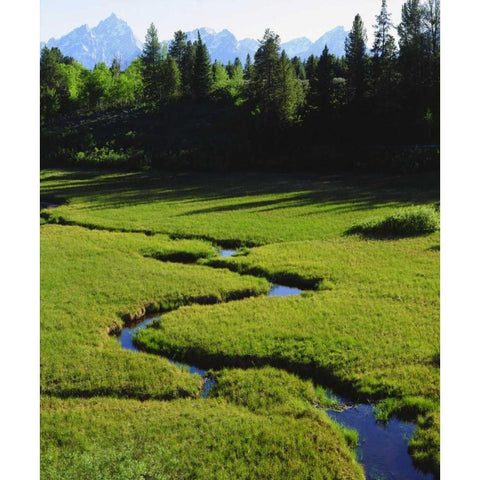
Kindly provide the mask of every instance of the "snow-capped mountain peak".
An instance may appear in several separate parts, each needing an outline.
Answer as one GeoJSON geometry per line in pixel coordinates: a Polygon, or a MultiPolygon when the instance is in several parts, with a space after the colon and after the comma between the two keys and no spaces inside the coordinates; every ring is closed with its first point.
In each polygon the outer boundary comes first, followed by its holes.
{"type": "MultiPolygon", "coordinates": [[[[140,55],[143,47],[142,42],[135,36],[127,23],[113,13],[92,29],[87,25],[79,26],[68,34],[58,39],[51,38],[45,45],[42,41],[40,46],[58,47],[64,55],[71,56],[88,68],[93,68],[96,63],[104,62],[109,66],[115,57],[120,59],[123,68],[140,55]]],[[[186,33],[187,38],[193,42],[197,40],[199,32],[210,53],[211,61],[217,60],[223,63],[233,62],[237,56],[244,63],[249,53],[253,60],[259,44],[257,40],[248,38],[239,41],[229,29],[224,29],[217,33],[213,28],[202,27],[186,33]]],[[[344,55],[344,42],[348,33],[341,25],[327,32],[314,42],[305,37],[296,38],[282,44],[281,48],[291,57],[298,56],[303,60],[312,54],[320,56],[326,44],[331,54],[338,56],[344,55]]],[[[171,40],[163,42],[167,47],[171,40]]]]}

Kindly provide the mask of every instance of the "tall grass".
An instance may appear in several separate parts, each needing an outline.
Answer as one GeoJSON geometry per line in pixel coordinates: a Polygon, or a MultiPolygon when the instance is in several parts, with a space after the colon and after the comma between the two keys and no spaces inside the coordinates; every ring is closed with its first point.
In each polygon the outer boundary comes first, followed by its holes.
{"type": "Polygon", "coordinates": [[[347,231],[351,234],[358,233],[366,236],[379,237],[406,237],[426,234],[436,232],[440,227],[440,220],[438,211],[430,206],[418,206],[414,207],[400,209],[387,216],[374,218],[363,222],[357,223],[347,231]]]}

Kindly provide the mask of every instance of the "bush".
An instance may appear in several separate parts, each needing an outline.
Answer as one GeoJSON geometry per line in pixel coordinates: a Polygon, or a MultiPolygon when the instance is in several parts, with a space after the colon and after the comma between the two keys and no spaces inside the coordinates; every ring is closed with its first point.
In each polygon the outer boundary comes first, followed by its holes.
{"type": "Polygon", "coordinates": [[[99,148],[95,146],[93,150],[85,151],[78,151],[74,157],[74,163],[78,165],[91,167],[90,166],[109,168],[140,168],[148,165],[148,161],[145,157],[142,151],[131,148],[125,150],[122,148],[115,150],[107,145],[99,148]]]}
{"type": "Polygon", "coordinates": [[[399,237],[420,235],[434,232],[439,229],[439,213],[432,206],[419,206],[400,209],[388,216],[383,218],[376,218],[353,225],[346,233],[353,234],[358,233],[366,236],[381,237],[399,237]]]}

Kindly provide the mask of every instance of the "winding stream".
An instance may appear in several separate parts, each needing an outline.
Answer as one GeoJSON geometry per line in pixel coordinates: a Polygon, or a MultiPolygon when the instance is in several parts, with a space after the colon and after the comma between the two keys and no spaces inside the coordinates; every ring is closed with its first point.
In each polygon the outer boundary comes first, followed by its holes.
{"type": "MultiPolygon", "coordinates": [[[[434,480],[433,474],[425,474],[415,469],[411,458],[408,453],[408,443],[415,430],[415,424],[393,418],[386,425],[376,421],[373,411],[373,406],[369,404],[358,404],[343,411],[327,410],[327,414],[335,421],[347,427],[357,430],[359,434],[359,443],[356,453],[358,462],[363,465],[367,480],[434,480]]],[[[122,347],[129,350],[139,351],[132,341],[136,331],[146,327],[161,316],[145,319],[145,320],[131,328],[123,328],[119,338],[122,347]]],[[[210,390],[216,382],[206,371],[197,367],[170,360],[170,362],[181,368],[188,369],[189,373],[201,375],[205,380],[201,395],[206,398],[210,390]]],[[[301,289],[274,284],[267,297],[298,295],[302,293],[301,289]]],[[[230,257],[236,254],[236,250],[220,250],[219,255],[223,257],[230,257]]],[[[337,396],[335,397],[345,404],[351,403],[347,399],[337,396]]]]}

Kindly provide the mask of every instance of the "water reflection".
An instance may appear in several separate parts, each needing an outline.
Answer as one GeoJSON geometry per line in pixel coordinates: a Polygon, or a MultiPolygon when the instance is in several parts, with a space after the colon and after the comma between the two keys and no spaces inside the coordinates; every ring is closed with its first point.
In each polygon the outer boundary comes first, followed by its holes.
{"type": "Polygon", "coordinates": [[[343,425],[357,430],[359,434],[359,445],[357,449],[357,459],[364,467],[367,480],[433,480],[433,474],[423,474],[415,469],[411,458],[408,452],[408,443],[414,432],[415,428],[414,424],[395,419],[391,419],[387,424],[380,423],[375,420],[372,406],[367,404],[361,404],[341,412],[327,411],[328,415],[334,420],[343,425]]]}
{"type": "Polygon", "coordinates": [[[274,284],[267,296],[271,297],[274,296],[288,296],[299,295],[303,292],[302,291],[301,289],[284,286],[276,284],[274,284]]]}
{"type": "Polygon", "coordinates": [[[223,249],[219,251],[220,257],[226,258],[227,257],[231,257],[237,254],[237,250],[227,250],[223,249]]]}

